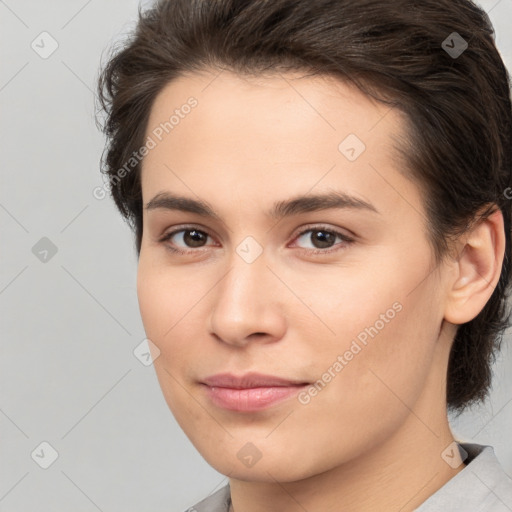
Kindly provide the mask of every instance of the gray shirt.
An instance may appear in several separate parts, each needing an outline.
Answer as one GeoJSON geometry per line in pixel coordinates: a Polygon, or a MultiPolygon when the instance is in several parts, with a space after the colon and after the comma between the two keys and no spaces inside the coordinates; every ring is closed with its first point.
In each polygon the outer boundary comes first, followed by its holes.
{"type": "MultiPolygon", "coordinates": [[[[442,511],[459,512],[512,512],[512,480],[505,472],[495,455],[493,447],[469,443],[458,443],[468,454],[465,461],[466,467],[458,473],[441,488],[427,499],[415,512],[438,512],[442,511]]],[[[230,504],[230,490],[229,484],[187,510],[187,512],[228,512],[230,504]]]]}

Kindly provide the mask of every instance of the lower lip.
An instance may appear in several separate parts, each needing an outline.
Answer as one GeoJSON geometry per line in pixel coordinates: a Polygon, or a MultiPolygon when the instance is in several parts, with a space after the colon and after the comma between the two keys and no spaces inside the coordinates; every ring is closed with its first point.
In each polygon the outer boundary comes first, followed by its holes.
{"type": "Polygon", "coordinates": [[[234,411],[245,412],[249,412],[262,410],[297,395],[300,390],[304,389],[308,385],[294,386],[280,386],[239,389],[216,387],[212,387],[205,385],[206,390],[209,397],[214,404],[222,408],[234,411]]]}

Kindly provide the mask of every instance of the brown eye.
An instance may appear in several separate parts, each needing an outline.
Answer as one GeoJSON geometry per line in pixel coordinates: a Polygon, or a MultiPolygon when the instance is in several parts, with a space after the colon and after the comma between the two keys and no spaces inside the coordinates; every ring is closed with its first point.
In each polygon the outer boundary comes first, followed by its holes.
{"type": "Polygon", "coordinates": [[[342,233],[326,227],[318,226],[303,231],[297,236],[295,244],[301,248],[307,250],[312,253],[326,253],[344,248],[351,243],[353,239],[342,233]]]}
{"type": "Polygon", "coordinates": [[[193,228],[183,228],[171,232],[165,235],[160,241],[163,242],[171,242],[170,248],[174,248],[179,251],[184,249],[185,251],[188,249],[201,248],[205,246],[208,240],[209,235],[203,231],[193,228]]]}
{"type": "Polygon", "coordinates": [[[310,239],[313,245],[317,248],[322,248],[331,247],[334,243],[336,239],[336,235],[331,232],[320,230],[313,230],[310,235],[310,239]]]}
{"type": "Polygon", "coordinates": [[[183,240],[186,245],[190,247],[199,247],[203,246],[206,242],[208,236],[203,232],[194,229],[192,230],[183,230],[183,240]]]}

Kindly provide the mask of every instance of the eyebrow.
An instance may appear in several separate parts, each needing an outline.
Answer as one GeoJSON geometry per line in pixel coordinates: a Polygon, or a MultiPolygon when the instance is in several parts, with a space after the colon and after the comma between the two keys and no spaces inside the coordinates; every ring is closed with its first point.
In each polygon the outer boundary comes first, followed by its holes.
{"type": "MultiPolygon", "coordinates": [[[[266,211],[267,216],[274,219],[279,219],[305,213],[330,209],[349,209],[370,211],[378,214],[379,212],[375,206],[365,200],[352,196],[340,191],[333,191],[323,194],[311,194],[301,195],[285,200],[275,202],[270,210],[266,211]]],[[[147,211],[159,209],[184,211],[215,219],[221,221],[220,215],[205,201],[177,195],[167,192],[161,192],[156,195],[146,204],[145,208],[147,211]]]]}

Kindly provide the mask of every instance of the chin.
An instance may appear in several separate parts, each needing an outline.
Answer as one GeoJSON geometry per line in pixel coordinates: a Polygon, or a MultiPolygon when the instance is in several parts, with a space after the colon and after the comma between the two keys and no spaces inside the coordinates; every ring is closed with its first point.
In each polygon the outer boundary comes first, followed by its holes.
{"type": "Polygon", "coordinates": [[[206,446],[202,443],[194,444],[197,450],[210,466],[220,473],[237,480],[267,483],[284,482],[292,482],[301,480],[330,469],[329,462],[314,459],[312,455],[309,456],[295,446],[294,450],[288,449],[284,446],[275,446],[261,447],[259,455],[248,442],[230,439],[228,443],[219,443],[214,451],[211,446],[206,446]]]}

